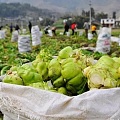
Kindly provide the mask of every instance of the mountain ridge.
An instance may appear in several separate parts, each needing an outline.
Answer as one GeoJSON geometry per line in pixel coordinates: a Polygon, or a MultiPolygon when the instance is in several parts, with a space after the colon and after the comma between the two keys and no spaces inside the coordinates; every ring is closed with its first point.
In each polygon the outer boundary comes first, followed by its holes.
{"type": "MultiPolygon", "coordinates": [[[[9,3],[13,2],[28,3],[36,7],[50,10],[62,13],[73,12],[71,13],[81,14],[82,9],[83,10],[88,11],[90,8],[90,0],[78,0],[80,1],[76,0],[33,0],[35,1],[31,0],[27,1],[29,0],[1,0],[1,2],[4,2],[9,3]]],[[[112,13],[115,12],[116,12],[117,17],[120,17],[120,3],[119,5],[120,0],[99,0],[101,1],[95,0],[91,0],[91,7],[94,8],[95,12],[95,13],[102,12],[106,13],[110,16],[108,17],[112,17],[112,13]]]]}

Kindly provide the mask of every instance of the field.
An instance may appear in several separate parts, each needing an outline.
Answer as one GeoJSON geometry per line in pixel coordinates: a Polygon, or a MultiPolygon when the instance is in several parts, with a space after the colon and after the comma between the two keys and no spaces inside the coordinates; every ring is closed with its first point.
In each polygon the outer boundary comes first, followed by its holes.
{"type": "MultiPolygon", "coordinates": [[[[79,36],[79,34],[72,36],[60,35],[59,33],[64,31],[61,29],[59,30],[57,30],[57,35],[55,36],[49,37],[51,36],[45,35],[43,32],[43,36],[41,38],[41,44],[35,47],[32,46],[32,51],[25,53],[19,53],[18,47],[18,43],[16,42],[11,42],[11,35],[9,32],[9,30],[7,30],[6,34],[6,38],[0,40],[0,66],[1,66],[0,70],[2,71],[2,66],[6,65],[11,67],[12,66],[20,66],[24,64],[25,63],[31,62],[36,59],[36,56],[41,52],[39,51],[43,50],[48,53],[52,55],[53,56],[57,56],[59,52],[59,51],[68,46],[70,46],[74,49],[89,47],[96,47],[97,37],[98,36],[93,37],[93,39],[91,40],[87,40],[89,39],[85,38],[84,32],[82,36],[79,36]]],[[[120,57],[120,47],[118,43],[114,42],[112,42],[111,45],[111,49],[108,55],[112,57],[120,57]]],[[[104,54],[97,52],[93,52],[92,50],[88,50],[82,49],[82,53],[88,56],[92,56],[92,57],[97,60],[104,54]]],[[[120,30],[118,29],[113,29],[112,32],[112,36],[120,37],[119,36],[120,34],[120,30]]],[[[80,31],[84,31],[82,30],[78,30],[78,32],[80,31]]],[[[2,120],[2,118],[0,118],[0,120],[2,120]]],[[[1,117],[1,113],[0,115],[1,117]]]]}
{"type": "MultiPolygon", "coordinates": [[[[50,37],[50,36],[45,35],[41,38],[42,44],[36,48],[32,48],[32,51],[24,54],[20,54],[18,50],[18,47],[16,42],[11,42],[11,36],[9,32],[7,34],[6,38],[4,40],[0,40],[0,64],[7,64],[14,65],[21,64],[25,62],[29,62],[34,60],[36,55],[38,54],[41,49],[45,49],[50,51],[49,52],[54,56],[57,55],[58,51],[59,51],[66,46],[72,46],[73,49],[77,48],[86,47],[95,47],[96,45],[97,37],[95,37],[91,40],[86,39],[84,36],[84,34],[81,36],[77,35],[71,36],[60,35],[59,33],[64,31],[62,30],[57,30],[57,36],[50,37]]],[[[116,43],[112,43],[115,45],[111,47],[111,52],[108,54],[111,54],[119,51],[119,47],[116,43]]],[[[120,30],[114,30],[113,28],[112,33],[113,34],[111,35],[119,37],[119,32],[120,30]]],[[[89,51],[84,51],[89,54],[94,54],[89,51]]],[[[77,30],[80,31],[84,31],[82,30],[77,30]]],[[[119,56],[119,54],[116,55],[119,56]]]]}

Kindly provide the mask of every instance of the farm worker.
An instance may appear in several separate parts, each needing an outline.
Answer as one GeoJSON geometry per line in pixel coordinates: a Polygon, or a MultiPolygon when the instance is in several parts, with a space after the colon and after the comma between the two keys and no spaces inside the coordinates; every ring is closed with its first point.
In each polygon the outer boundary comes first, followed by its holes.
{"type": "Polygon", "coordinates": [[[0,26],[0,30],[2,30],[3,26],[0,26]]]}
{"type": "Polygon", "coordinates": [[[32,24],[29,20],[28,29],[29,27],[29,32],[31,33],[32,24]]]}
{"type": "Polygon", "coordinates": [[[10,33],[14,32],[13,31],[13,26],[11,22],[10,29],[10,33]]]}
{"type": "Polygon", "coordinates": [[[56,27],[52,27],[51,29],[54,36],[55,34],[56,36],[56,27]]]}
{"type": "Polygon", "coordinates": [[[67,32],[69,31],[69,26],[67,22],[65,22],[64,25],[64,36],[66,33],[67,32]]]}
{"type": "Polygon", "coordinates": [[[71,25],[72,35],[74,35],[76,27],[77,27],[77,25],[74,21],[71,25]]]}
{"type": "Polygon", "coordinates": [[[16,23],[15,30],[17,30],[19,33],[20,28],[16,23]]]}
{"type": "Polygon", "coordinates": [[[88,34],[89,24],[88,22],[85,22],[83,26],[85,31],[85,35],[87,39],[88,38],[88,34]]]}
{"type": "Polygon", "coordinates": [[[91,30],[93,35],[97,35],[96,30],[96,26],[93,24],[92,23],[91,30]]]}
{"type": "Polygon", "coordinates": [[[45,34],[48,34],[48,31],[50,27],[49,25],[45,27],[44,30],[45,34]]]}

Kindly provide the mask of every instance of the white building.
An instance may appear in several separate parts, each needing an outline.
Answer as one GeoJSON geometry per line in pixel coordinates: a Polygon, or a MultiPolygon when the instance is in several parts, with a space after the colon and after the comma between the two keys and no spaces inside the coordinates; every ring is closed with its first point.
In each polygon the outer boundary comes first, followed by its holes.
{"type": "Polygon", "coordinates": [[[101,19],[101,25],[104,26],[110,27],[114,28],[115,26],[115,19],[111,19],[109,18],[107,19],[101,19]]]}
{"type": "Polygon", "coordinates": [[[110,19],[112,18],[108,18],[106,19],[101,19],[101,25],[104,26],[115,28],[120,28],[120,19],[112,19],[114,18],[110,19]]]}

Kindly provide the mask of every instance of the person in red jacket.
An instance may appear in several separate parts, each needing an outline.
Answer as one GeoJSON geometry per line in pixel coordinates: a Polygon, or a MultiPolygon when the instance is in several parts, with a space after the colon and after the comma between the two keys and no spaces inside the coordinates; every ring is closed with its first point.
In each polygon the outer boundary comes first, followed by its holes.
{"type": "Polygon", "coordinates": [[[74,35],[76,27],[77,27],[77,25],[74,21],[71,25],[72,35],[74,35]]]}

